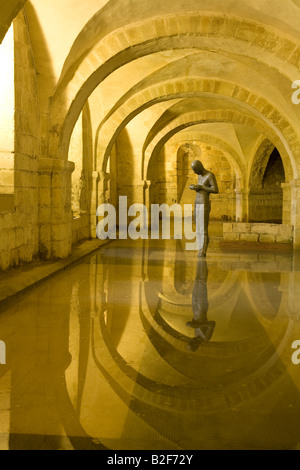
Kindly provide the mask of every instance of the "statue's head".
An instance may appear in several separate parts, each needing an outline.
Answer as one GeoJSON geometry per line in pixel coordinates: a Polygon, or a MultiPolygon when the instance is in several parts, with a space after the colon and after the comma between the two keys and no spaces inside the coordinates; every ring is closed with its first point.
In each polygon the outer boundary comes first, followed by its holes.
{"type": "Polygon", "coordinates": [[[193,162],[191,166],[192,170],[197,174],[200,175],[203,173],[204,168],[203,164],[198,160],[197,160],[193,161],[193,162]]]}

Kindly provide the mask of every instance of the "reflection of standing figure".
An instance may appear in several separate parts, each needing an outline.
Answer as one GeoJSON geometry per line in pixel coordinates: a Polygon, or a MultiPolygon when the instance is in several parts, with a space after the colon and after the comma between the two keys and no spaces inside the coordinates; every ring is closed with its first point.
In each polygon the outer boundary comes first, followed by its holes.
{"type": "Polygon", "coordinates": [[[187,326],[195,329],[195,338],[192,339],[189,345],[189,350],[195,351],[199,347],[201,343],[210,341],[214,331],[216,324],[214,321],[208,321],[207,315],[209,306],[208,300],[207,285],[208,271],[206,259],[198,260],[196,279],[192,297],[193,315],[193,320],[187,323],[187,326]]]}
{"type": "Polygon", "coordinates": [[[195,212],[195,216],[198,250],[199,252],[198,257],[205,257],[209,242],[208,228],[209,222],[209,217],[211,209],[210,198],[209,199],[211,193],[215,194],[219,193],[217,182],[214,174],[205,169],[199,160],[195,160],[191,166],[193,170],[198,176],[198,185],[191,185],[189,189],[196,191],[195,212]]]}

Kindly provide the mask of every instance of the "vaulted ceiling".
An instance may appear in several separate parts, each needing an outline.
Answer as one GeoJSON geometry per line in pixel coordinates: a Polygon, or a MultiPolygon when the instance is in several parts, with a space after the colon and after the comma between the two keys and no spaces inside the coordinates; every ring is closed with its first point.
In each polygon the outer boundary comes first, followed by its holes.
{"type": "MultiPolygon", "coordinates": [[[[188,0],[184,2],[177,0],[109,0],[64,0],[28,0],[25,9],[37,71],[41,112],[41,135],[47,143],[42,156],[67,158],[70,139],[76,122],[85,104],[89,100],[93,121],[93,129],[99,170],[104,164],[121,131],[134,119],[143,118],[145,111],[152,112],[144,146],[142,158],[149,159],[155,148],[185,128],[217,123],[216,136],[223,139],[230,138],[232,128],[236,133],[236,143],[242,134],[237,131],[241,126],[248,128],[242,137],[251,136],[249,147],[259,146],[262,137],[270,140],[279,149],[289,178],[297,178],[300,168],[300,108],[291,103],[292,82],[300,78],[300,10],[298,1],[286,0],[226,0],[188,0]]],[[[6,28],[25,2],[5,1],[0,17],[6,28]]],[[[242,171],[244,155],[237,163],[242,171]]],[[[237,154],[247,145],[241,142],[241,148],[236,148],[237,154]]]]}

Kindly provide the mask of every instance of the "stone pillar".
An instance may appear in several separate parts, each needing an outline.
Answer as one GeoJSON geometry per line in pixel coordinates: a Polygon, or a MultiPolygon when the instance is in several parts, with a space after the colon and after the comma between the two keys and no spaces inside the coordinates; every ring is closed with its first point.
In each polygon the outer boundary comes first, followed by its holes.
{"type": "Polygon", "coordinates": [[[236,199],[236,222],[248,222],[248,218],[249,216],[248,212],[249,190],[244,189],[240,188],[236,188],[238,189],[235,189],[236,199]]]}
{"type": "Polygon", "coordinates": [[[134,184],[133,193],[133,200],[128,202],[130,206],[131,202],[133,204],[145,204],[145,196],[147,196],[147,194],[145,192],[147,188],[147,182],[146,180],[142,180],[134,184]]]}
{"type": "Polygon", "coordinates": [[[282,182],[281,187],[283,191],[283,206],[282,223],[287,225],[291,225],[291,198],[292,188],[291,183],[283,183],[282,182]]]}
{"type": "Polygon", "coordinates": [[[107,202],[107,196],[108,182],[110,178],[110,175],[107,173],[103,171],[100,171],[99,173],[98,190],[98,206],[107,202]]]}
{"type": "Polygon", "coordinates": [[[300,180],[298,179],[299,180],[294,180],[290,182],[291,188],[291,225],[293,225],[294,229],[294,249],[296,250],[300,250],[300,180]]]}
{"type": "Polygon", "coordinates": [[[144,180],[143,185],[144,192],[143,195],[143,203],[147,208],[150,214],[150,192],[151,180],[144,180]]]}
{"type": "Polygon", "coordinates": [[[98,205],[98,184],[100,179],[100,175],[98,171],[91,171],[89,175],[90,200],[90,234],[91,238],[96,238],[96,230],[97,224],[96,213],[98,205]]]}
{"type": "Polygon", "coordinates": [[[110,175],[102,171],[91,171],[89,175],[90,199],[90,238],[97,238],[96,227],[97,229],[97,218],[96,213],[99,206],[107,202],[106,191],[107,193],[107,185],[110,175]]]}
{"type": "Polygon", "coordinates": [[[144,180],[143,183],[143,203],[146,207],[148,211],[148,226],[150,229],[151,225],[151,216],[150,197],[150,192],[151,180],[144,180]]]}
{"type": "Polygon", "coordinates": [[[46,259],[54,258],[65,258],[71,253],[72,245],[72,221],[71,198],[71,176],[75,166],[73,162],[55,159],[39,159],[38,164],[39,192],[39,250],[40,256],[46,259]]]}

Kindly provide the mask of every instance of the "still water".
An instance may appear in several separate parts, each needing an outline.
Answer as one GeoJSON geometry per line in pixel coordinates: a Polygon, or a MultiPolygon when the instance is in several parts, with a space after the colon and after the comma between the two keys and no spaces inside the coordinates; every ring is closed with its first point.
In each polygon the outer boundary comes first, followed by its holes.
{"type": "Polygon", "coordinates": [[[193,252],[186,252],[180,242],[117,242],[107,246],[0,310],[0,339],[6,343],[7,365],[0,365],[0,449],[98,449],[127,450],[266,449],[294,449],[300,447],[300,366],[292,363],[292,343],[300,338],[300,264],[289,254],[251,254],[209,253],[206,260],[198,260],[193,252]]]}

